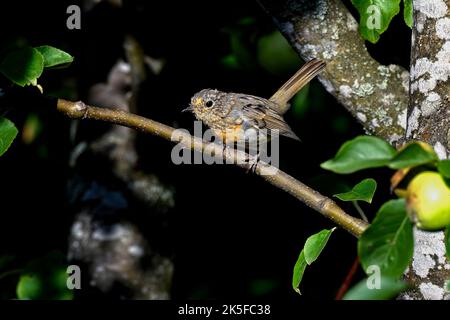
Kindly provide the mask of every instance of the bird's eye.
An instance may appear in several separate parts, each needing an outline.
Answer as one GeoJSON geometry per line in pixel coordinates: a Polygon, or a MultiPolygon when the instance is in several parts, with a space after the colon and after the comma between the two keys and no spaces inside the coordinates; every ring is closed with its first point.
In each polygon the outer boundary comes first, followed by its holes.
{"type": "Polygon", "coordinates": [[[209,108],[213,106],[214,102],[213,104],[213,101],[209,100],[205,103],[206,107],[208,107],[209,108]]]}

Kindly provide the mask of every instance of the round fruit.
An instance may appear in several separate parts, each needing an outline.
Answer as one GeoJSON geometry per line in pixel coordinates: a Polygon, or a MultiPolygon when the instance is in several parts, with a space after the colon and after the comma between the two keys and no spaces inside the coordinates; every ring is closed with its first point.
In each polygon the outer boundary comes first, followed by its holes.
{"type": "Polygon", "coordinates": [[[450,224],[450,189],[447,185],[442,176],[436,172],[422,172],[413,178],[409,184],[407,190],[407,212],[413,222],[420,228],[430,230],[434,230],[441,229],[450,224]]]}

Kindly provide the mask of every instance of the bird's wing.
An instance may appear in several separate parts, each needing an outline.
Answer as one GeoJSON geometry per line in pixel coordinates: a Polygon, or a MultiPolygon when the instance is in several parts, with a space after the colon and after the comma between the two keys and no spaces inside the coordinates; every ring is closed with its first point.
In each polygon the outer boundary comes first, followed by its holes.
{"type": "Polygon", "coordinates": [[[258,129],[278,130],[280,134],[291,138],[296,140],[300,140],[298,137],[284,120],[282,116],[267,106],[266,105],[267,103],[262,104],[256,103],[250,103],[243,105],[241,110],[243,115],[244,125],[248,128],[252,127],[258,129]]]}

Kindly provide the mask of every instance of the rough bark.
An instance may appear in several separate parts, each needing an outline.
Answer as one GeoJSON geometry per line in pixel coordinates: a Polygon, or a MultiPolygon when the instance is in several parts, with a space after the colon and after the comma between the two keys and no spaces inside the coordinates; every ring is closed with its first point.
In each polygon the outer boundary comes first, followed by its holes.
{"type": "Polygon", "coordinates": [[[411,289],[401,295],[399,298],[407,300],[446,300],[450,299],[450,293],[446,293],[445,284],[448,280],[450,276],[450,265],[446,258],[444,240],[444,234],[442,231],[438,232],[428,232],[414,228],[414,238],[415,242],[414,247],[413,263],[405,274],[408,281],[412,284],[411,289]]]}
{"type": "Polygon", "coordinates": [[[343,4],[338,0],[286,0],[282,1],[268,0],[259,0],[261,4],[274,19],[277,26],[289,41],[293,47],[304,60],[319,58],[327,62],[326,70],[320,74],[319,79],[327,91],[337,98],[340,103],[355,116],[368,132],[384,138],[395,145],[404,137],[408,100],[409,75],[407,71],[396,65],[383,66],[373,59],[368,53],[363,41],[358,32],[358,23],[343,4]]]}
{"type": "Polygon", "coordinates": [[[450,73],[450,13],[449,9],[450,1],[436,0],[426,1],[414,1],[415,20],[412,41],[411,66],[411,101],[408,114],[408,123],[407,138],[422,140],[432,144],[441,158],[446,158],[449,150],[450,120],[450,83],[449,79],[450,73]]]}
{"type": "MultiPolygon", "coordinates": [[[[443,159],[448,157],[450,128],[450,102],[449,98],[450,90],[450,0],[414,0],[414,23],[412,41],[410,87],[411,98],[408,113],[407,138],[424,141],[433,146],[439,157],[443,159]]],[[[450,294],[446,293],[445,286],[446,281],[450,279],[450,265],[445,256],[444,232],[426,232],[415,229],[415,248],[412,266],[406,274],[409,281],[414,284],[414,288],[402,296],[406,299],[450,299],[450,294]]]]}

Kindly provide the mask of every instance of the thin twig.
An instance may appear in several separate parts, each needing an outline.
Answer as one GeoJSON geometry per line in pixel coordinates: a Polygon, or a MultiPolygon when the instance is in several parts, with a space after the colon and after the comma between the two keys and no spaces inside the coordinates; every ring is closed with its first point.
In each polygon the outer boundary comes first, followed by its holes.
{"type": "MultiPolygon", "coordinates": [[[[200,138],[192,136],[188,133],[140,116],[120,110],[101,108],[89,106],[80,101],[75,102],[59,99],[57,103],[57,110],[69,117],[76,119],[88,119],[104,121],[125,126],[147,133],[161,137],[167,140],[178,142],[186,148],[201,152],[207,151],[223,157],[227,163],[232,163],[248,170],[251,163],[249,161],[249,155],[244,152],[235,150],[213,143],[205,143],[200,138]]],[[[333,221],[341,227],[357,237],[361,235],[368,225],[367,223],[346,213],[333,201],[282,171],[275,167],[260,160],[254,171],[254,172],[273,185],[289,193],[310,207],[333,221]],[[273,174],[266,174],[270,172],[273,174]]]]}
{"type": "Polygon", "coordinates": [[[342,299],[347,291],[358,269],[360,263],[358,257],[356,257],[347,275],[339,289],[337,294],[336,295],[335,300],[342,300],[342,299]]]}

